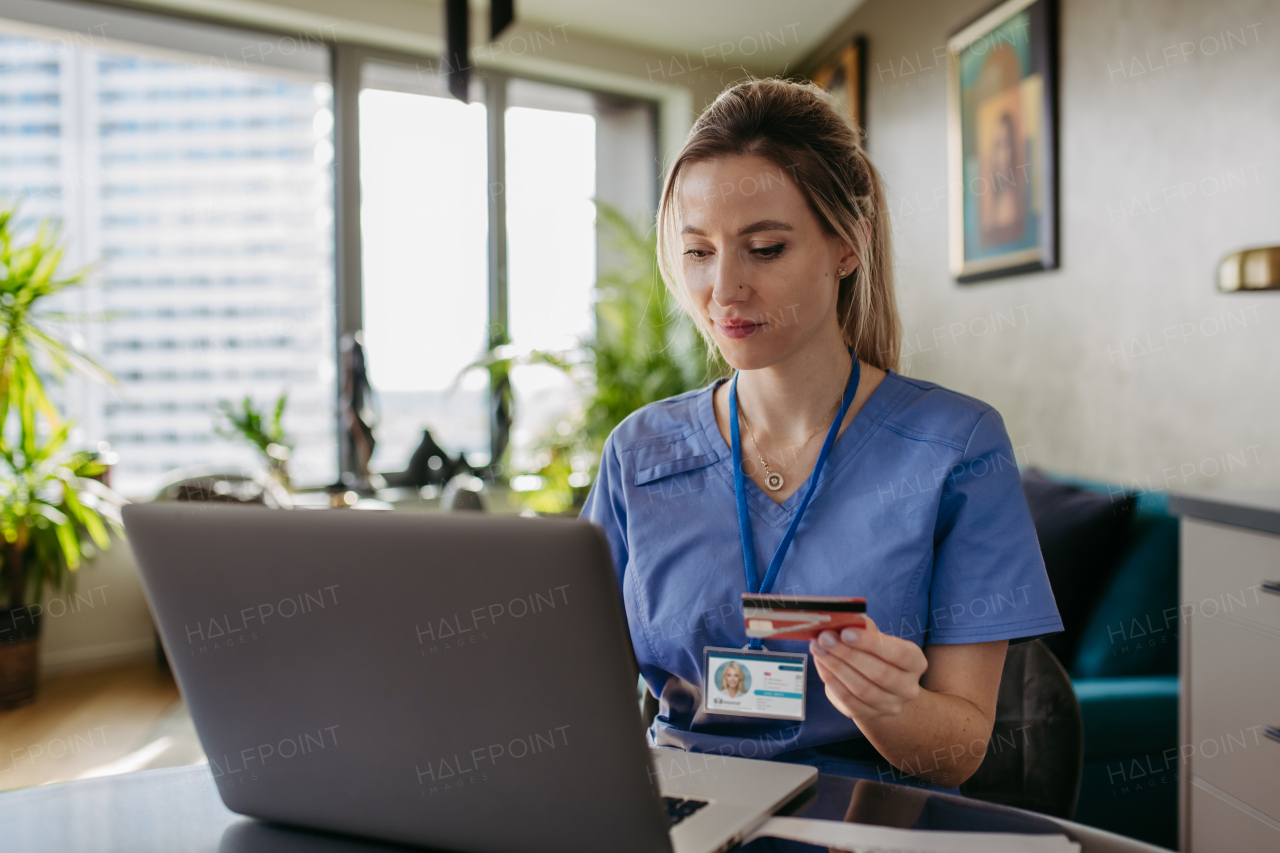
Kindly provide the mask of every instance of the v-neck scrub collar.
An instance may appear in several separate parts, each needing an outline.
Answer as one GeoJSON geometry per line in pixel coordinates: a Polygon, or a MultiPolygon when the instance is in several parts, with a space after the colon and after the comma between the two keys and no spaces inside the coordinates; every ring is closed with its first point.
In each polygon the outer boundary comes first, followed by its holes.
{"type": "MultiPolygon", "coordinates": [[[[867,440],[883,415],[892,404],[892,392],[884,394],[886,382],[882,382],[870,396],[845,429],[837,438],[824,469],[820,474],[814,500],[867,440]]],[[[714,408],[714,391],[728,380],[722,379],[696,393],[696,417],[707,441],[728,470],[730,488],[732,488],[732,468],[731,451],[717,425],[714,408]]],[[[749,502],[760,519],[771,525],[785,527],[796,511],[812,474],[803,481],[798,489],[781,503],[776,503],[753,481],[748,478],[746,487],[749,502]]]]}

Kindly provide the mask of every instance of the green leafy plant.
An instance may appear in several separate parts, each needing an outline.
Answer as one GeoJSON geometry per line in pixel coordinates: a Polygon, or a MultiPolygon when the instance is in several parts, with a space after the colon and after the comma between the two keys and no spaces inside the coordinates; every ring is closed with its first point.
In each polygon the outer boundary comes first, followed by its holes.
{"type": "Polygon", "coordinates": [[[584,342],[594,369],[584,427],[592,445],[598,451],[613,428],[635,410],[650,403],[697,388],[728,372],[717,350],[710,349],[663,283],[657,264],[656,231],[652,224],[638,225],[607,204],[597,201],[597,220],[601,236],[618,257],[618,262],[599,277],[596,286],[596,333],[584,342]]]}
{"type": "Polygon", "coordinates": [[[29,243],[19,243],[15,228],[16,208],[0,209],[0,435],[4,435],[10,410],[21,418],[23,433],[34,435],[36,414],[44,415],[50,424],[58,424],[58,413],[46,394],[40,372],[42,367],[59,380],[68,371],[90,372],[110,381],[110,375],[88,355],[74,348],[51,329],[49,324],[73,318],[63,313],[39,310],[42,301],[70,287],[82,284],[90,270],[85,268],[65,277],[56,275],[65,253],[59,245],[59,230],[48,222],[42,223],[29,243]]]}
{"type": "Polygon", "coordinates": [[[123,535],[119,508],[125,501],[100,482],[92,479],[106,471],[93,454],[82,451],[69,453],[63,449],[70,424],[62,424],[52,436],[25,449],[4,445],[0,450],[5,466],[0,472],[0,491],[4,495],[0,508],[0,531],[5,539],[3,559],[9,586],[9,607],[40,601],[46,584],[56,591],[66,589],[71,576],[86,559],[111,546],[107,530],[123,535]]]}
{"type": "Polygon", "coordinates": [[[0,210],[0,496],[0,533],[4,541],[0,568],[11,609],[39,600],[46,584],[60,592],[73,584],[73,573],[96,548],[109,548],[108,529],[121,533],[118,507],[125,502],[104,485],[91,479],[106,470],[90,452],[69,452],[65,447],[71,423],[62,423],[46,392],[43,375],[59,379],[68,371],[91,373],[110,380],[106,371],[59,336],[53,324],[70,319],[68,315],[41,310],[44,299],[85,281],[86,269],[61,278],[57,273],[63,257],[57,229],[45,221],[30,241],[22,243],[16,229],[16,211],[11,208],[0,210]]]}
{"type": "MultiPolygon", "coordinates": [[[[535,473],[523,477],[531,477],[536,486],[520,494],[521,504],[526,508],[545,514],[564,513],[584,500],[598,461],[598,453],[593,454],[587,435],[579,420],[575,421],[562,422],[563,427],[568,427],[567,434],[562,434],[558,429],[552,430],[534,442],[533,453],[539,467],[535,473]]],[[[513,483],[520,484],[520,477],[513,478],[513,483]]]]}
{"type": "Polygon", "coordinates": [[[582,360],[562,352],[553,360],[577,379],[584,402],[583,411],[534,443],[539,469],[529,473],[542,478],[542,486],[522,493],[523,504],[540,512],[563,512],[582,503],[593,481],[606,437],[625,417],[645,405],[704,385],[729,370],[716,351],[708,346],[663,283],[657,264],[656,232],[651,223],[635,224],[613,207],[597,200],[597,230],[614,261],[598,277],[595,287],[596,328],[594,334],[581,342],[582,360]],[[581,360],[588,369],[579,371],[573,366],[581,360]]]}
{"type": "Polygon", "coordinates": [[[288,462],[294,445],[288,441],[282,425],[283,416],[287,403],[287,394],[283,393],[276,399],[271,415],[258,411],[251,396],[244,396],[239,405],[227,400],[220,400],[215,418],[215,430],[220,437],[249,444],[258,450],[267,466],[270,475],[286,489],[291,488],[288,470],[288,462]]]}

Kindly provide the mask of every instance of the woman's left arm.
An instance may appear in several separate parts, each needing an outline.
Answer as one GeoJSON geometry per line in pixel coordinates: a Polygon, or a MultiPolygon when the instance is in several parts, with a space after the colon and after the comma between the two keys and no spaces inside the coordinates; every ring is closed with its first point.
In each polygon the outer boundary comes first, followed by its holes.
{"type": "Polygon", "coordinates": [[[915,642],[882,633],[868,616],[865,629],[846,629],[839,635],[829,630],[810,644],[817,670],[825,685],[827,697],[839,711],[852,719],[885,759],[905,773],[948,787],[956,787],[973,775],[982,762],[993,729],[998,692],[1008,641],[928,645],[922,650],[915,642]]]}

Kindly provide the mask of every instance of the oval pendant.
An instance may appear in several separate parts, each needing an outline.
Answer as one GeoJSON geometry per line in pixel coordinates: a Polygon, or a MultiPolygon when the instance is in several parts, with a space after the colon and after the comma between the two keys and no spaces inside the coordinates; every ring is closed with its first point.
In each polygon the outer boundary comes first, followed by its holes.
{"type": "Polygon", "coordinates": [[[766,484],[769,489],[773,491],[779,490],[784,486],[784,481],[781,475],[776,473],[769,473],[766,478],[766,484]]]}

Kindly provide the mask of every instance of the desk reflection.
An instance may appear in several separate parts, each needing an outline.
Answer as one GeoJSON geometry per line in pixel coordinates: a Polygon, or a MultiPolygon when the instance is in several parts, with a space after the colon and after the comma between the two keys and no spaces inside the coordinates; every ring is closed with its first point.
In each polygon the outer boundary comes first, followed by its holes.
{"type": "MultiPolygon", "coordinates": [[[[1028,813],[1016,813],[988,803],[896,785],[823,774],[819,783],[794,799],[780,814],[798,817],[817,818],[907,829],[1060,834],[1063,828],[1051,821],[1028,813]]],[[[281,826],[245,818],[228,826],[222,836],[217,853],[370,853],[421,849],[281,826]]],[[[738,849],[745,853],[811,853],[828,849],[799,842],[762,837],[738,849]]]]}
{"type": "MultiPolygon", "coordinates": [[[[1052,821],[1027,813],[1013,813],[1001,807],[979,801],[921,790],[906,786],[823,774],[818,785],[788,804],[779,814],[797,817],[815,818],[905,829],[1043,834],[1062,834],[1062,828],[1052,821]]],[[[809,853],[828,849],[794,841],[763,837],[739,848],[742,853],[809,853]]]]}
{"type": "Polygon", "coordinates": [[[264,822],[250,818],[245,818],[228,826],[224,831],[218,847],[218,853],[387,853],[391,851],[420,851],[424,848],[406,846],[294,828],[264,822]]]}

